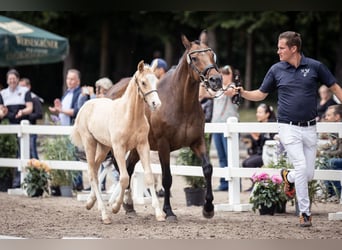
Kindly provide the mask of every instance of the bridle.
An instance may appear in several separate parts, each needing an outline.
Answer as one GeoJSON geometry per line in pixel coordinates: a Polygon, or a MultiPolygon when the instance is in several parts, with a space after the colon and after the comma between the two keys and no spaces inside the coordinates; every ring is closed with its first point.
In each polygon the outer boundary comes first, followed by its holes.
{"type": "Polygon", "coordinates": [[[136,85],[137,85],[138,91],[143,97],[143,101],[144,99],[145,103],[147,103],[146,96],[147,96],[152,93],[155,92],[159,93],[158,92],[157,89],[154,89],[149,91],[145,93],[144,93],[140,87],[136,76],[134,76],[136,85]]]}
{"type": "Polygon", "coordinates": [[[188,52],[186,56],[187,62],[198,75],[199,75],[201,82],[209,94],[211,96],[215,98],[219,97],[229,88],[221,88],[222,93],[217,96],[210,93],[209,89],[211,89],[208,79],[208,74],[211,69],[217,69],[215,70],[219,72],[218,65],[217,67],[216,60],[216,55],[212,49],[211,48],[207,48],[205,49],[194,50],[189,52],[188,52]],[[215,64],[209,64],[202,72],[193,64],[193,60],[191,56],[191,54],[204,52],[208,52],[206,51],[210,51],[212,52],[214,56],[214,60],[215,64]]]}

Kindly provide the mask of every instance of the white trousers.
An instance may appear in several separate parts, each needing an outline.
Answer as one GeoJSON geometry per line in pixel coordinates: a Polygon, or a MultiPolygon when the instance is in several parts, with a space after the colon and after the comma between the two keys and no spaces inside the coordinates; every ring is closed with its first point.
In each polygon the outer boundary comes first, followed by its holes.
{"type": "Polygon", "coordinates": [[[289,171],[288,178],[289,182],[295,183],[296,192],[296,196],[300,213],[305,213],[309,216],[311,214],[310,209],[310,203],[308,191],[308,182],[312,180],[314,175],[317,144],[317,134],[316,125],[305,127],[296,126],[282,123],[278,123],[280,141],[284,145],[290,164],[291,162],[295,170],[289,171]]]}

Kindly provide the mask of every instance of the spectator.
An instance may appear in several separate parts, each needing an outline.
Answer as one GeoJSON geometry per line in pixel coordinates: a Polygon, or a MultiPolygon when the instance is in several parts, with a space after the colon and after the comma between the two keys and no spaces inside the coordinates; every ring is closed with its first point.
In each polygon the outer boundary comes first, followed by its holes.
{"type": "MultiPolygon", "coordinates": [[[[252,133],[248,135],[243,137],[243,141],[247,147],[247,151],[248,157],[242,163],[242,167],[247,168],[259,168],[264,165],[262,157],[263,147],[266,140],[273,139],[274,134],[261,133],[252,133]]],[[[276,122],[276,117],[272,107],[262,102],[257,108],[256,117],[258,122],[276,122]]],[[[252,185],[251,187],[245,191],[251,191],[253,187],[252,185]]]]}
{"type": "Polygon", "coordinates": [[[318,61],[311,58],[305,57],[301,50],[302,44],[301,36],[298,32],[288,31],[280,34],[278,38],[278,48],[277,52],[279,56],[280,62],[274,64],[268,71],[259,89],[250,91],[244,90],[243,87],[234,88],[236,93],[240,92],[243,98],[253,101],[260,101],[265,99],[269,93],[277,90],[278,96],[278,124],[280,141],[285,148],[289,161],[294,166],[294,172],[283,168],[280,172],[284,182],[285,193],[290,199],[296,195],[299,211],[299,225],[302,227],[308,227],[312,226],[312,215],[310,209],[310,202],[308,190],[308,182],[312,180],[314,173],[316,156],[317,136],[316,122],[317,112],[317,95],[315,86],[319,83],[327,85],[341,101],[342,99],[342,90],[334,77],[325,65],[318,61]]]}
{"type": "MultiPolygon", "coordinates": [[[[327,145],[323,145],[319,154],[319,155],[327,157],[328,163],[328,168],[334,170],[342,170],[342,138],[339,138],[338,133],[331,133],[328,137],[330,141],[327,145]]],[[[325,117],[324,121],[329,122],[342,122],[342,104],[335,104],[337,105],[332,105],[328,107],[325,113],[325,117]]],[[[341,181],[323,181],[327,189],[330,199],[334,198],[336,201],[340,201],[341,189],[341,181]]]]}
{"type": "MultiPolygon", "coordinates": [[[[58,115],[59,121],[61,125],[66,126],[70,126],[74,123],[78,110],[77,104],[79,96],[81,92],[80,82],[81,84],[81,74],[78,70],[74,69],[68,69],[66,77],[66,86],[67,88],[61,99],[55,99],[53,107],[49,107],[50,112],[54,114],[58,115]]],[[[74,179],[74,187],[77,191],[81,191],[83,188],[83,184],[82,171],[77,171],[77,175],[74,179]]]]}
{"type": "MultiPolygon", "coordinates": [[[[264,144],[266,140],[273,139],[274,133],[269,135],[264,133],[251,133],[243,138],[244,143],[248,144],[247,151],[249,157],[243,161],[242,166],[248,168],[258,168],[262,167],[263,163],[262,156],[262,151],[264,144]]],[[[256,117],[258,122],[276,122],[276,118],[273,109],[273,107],[263,103],[257,107],[256,117]]]]}
{"type": "MultiPolygon", "coordinates": [[[[222,93],[219,97],[213,99],[213,110],[211,122],[218,123],[222,122],[225,123],[228,117],[239,117],[238,110],[238,105],[232,103],[231,97],[233,94],[234,90],[233,86],[235,86],[234,80],[239,73],[239,71],[233,69],[231,65],[226,65],[220,69],[223,79],[223,88],[228,89],[222,93]]],[[[225,138],[223,133],[214,133],[212,135],[219,159],[219,163],[220,167],[228,167],[227,148],[227,139],[225,138]]],[[[227,191],[229,187],[228,186],[228,181],[225,180],[225,178],[220,178],[220,185],[213,191],[227,191]]],[[[199,96],[200,100],[206,98],[212,98],[215,96],[212,94],[207,92],[204,87],[200,87],[199,96]]]]}
{"type": "Polygon", "coordinates": [[[317,121],[321,121],[324,116],[325,112],[329,106],[336,104],[337,104],[334,100],[333,95],[330,89],[325,85],[321,85],[321,86],[319,89],[319,101],[317,105],[317,115],[316,119],[317,121]]]}
{"type": "Polygon", "coordinates": [[[158,61],[157,66],[154,72],[158,79],[160,79],[164,76],[168,69],[168,66],[165,60],[160,58],[156,58],[151,62],[151,66],[154,62],[154,61],[158,61]]]}
{"type": "MultiPolygon", "coordinates": [[[[19,86],[19,82],[20,76],[17,70],[12,69],[7,72],[7,81],[8,87],[1,90],[0,95],[0,119],[8,118],[10,124],[20,124],[21,120],[28,120],[31,113],[33,109],[33,105],[30,90],[26,87],[19,86]]],[[[12,185],[13,188],[20,188],[20,173],[16,168],[15,174],[12,185]]],[[[18,141],[18,150],[17,157],[19,157],[20,148],[19,147],[20,145],[18,141]]]]}
{"type": "MultiPolygon", "coordinates": [[[[30,90],[33,106],[33,110],[28,119],[29,119],[30,123],[34,125],[37,124],[37,120],[43,118],[43,111],[42,104],[44,100],[31,91],[31,83],[29,79],[27,78],[21,78],[19,82],[20,87],[21,86],[26,87],[30,90]]],[[[30,134],[30,158],[34,158],[39,159],[37,149],[37,134],[30,134]]]]}

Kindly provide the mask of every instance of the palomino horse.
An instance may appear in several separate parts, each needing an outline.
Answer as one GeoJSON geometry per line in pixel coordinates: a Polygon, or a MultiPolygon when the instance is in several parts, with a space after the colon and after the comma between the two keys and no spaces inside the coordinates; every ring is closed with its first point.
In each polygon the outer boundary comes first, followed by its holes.
{"type": "MultiPolygon", "coordinates": [[[[98,207],[102,214],[102,219],[104,224],[110,224],[111,221],[107,214],[99,189],[98,182],[98,170],[100,165],[104,160],[111,149],[112,150],[120,172],[120,194],[112,205],[112,209],[113,213],[117,213],[122,205],[124,196],[124,191],[128,187],[129,179],[126,166],[125,156],[128,151],[135,149],[138,153],[145,172],[146,185],[152,190],[150,191],[154,190],[154,180],[150,165],[150,147],[148,141],[148,134],[150,126],[145,115],[145,102],[152,111],[156,110],[161,104],[156,88],[158,80],[153,72],[156,65],[146,66],[142,60],[138,65],[136,72],[130,81],[126,90],[122,96],[116,100],[112,100],[108,98],[98,98],[87,101],[81,108],[76,118],[71,135],[71,139],[74,144],[79,147],[83,146],[88,164],[88,171],[91,187],[91,191],[85,208],[91,209],[97,199],[98,207]]],[[[155,208],[156,218],[159,222],[165,220],[165,216],[160,208],[158,199],[154,191],[152,193],[152,206],[155,208]]]]}
{"type": "MultiPolygon", "coordinates": [[[[189,146],[201,160],[203,172],[206,182],[206,190],[205,203],[203,207],[203,217],[210,218],[214,216],[214,212],[212,186],[212,167],[206,149],[204,133],[204,113],[199,102],[199,84],[205,84],[207,88],[217,91],[222,89],[222,76],[218,71],[216,63],[216,56],[214,52],[207,44],[207,37],[206,32],[202,32],[199,40],[191,42],[183,34],[182,42],[186,49],[176,68],[167,72],[164,76],[158,83],[158,93],[164,104],[155,112],[146,111],[146,115],[151,126],[149,133],[149,141],[151,150],[158,151],[162,174],[162,184],[165,191],[163,210],[168,221],[177,220],[177,216],[173,213],[170,202],[170,190],[172,183],[172,178],[170,168],[170,152],[185,147],[189,146]]],[[[132,150],[127,159],[127,166],[130,177],[134,170],[135,165],[139,159],[137,152],[132,150]]],[[[116,98],[124,87],[114,85],[107,93],[107,97],[116,98]]],[[[134,211],[133,202],[124,204],[124,208],[129,212],[134,211]]]]}

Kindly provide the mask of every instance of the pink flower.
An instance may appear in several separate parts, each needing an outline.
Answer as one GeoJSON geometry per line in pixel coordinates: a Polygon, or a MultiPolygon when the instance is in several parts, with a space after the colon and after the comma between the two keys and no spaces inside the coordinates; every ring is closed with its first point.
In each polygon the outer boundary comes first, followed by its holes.
{"type": "Polygon", "coordinates": [[[282,178],[278,175],[272,175],[271,178],[272,182],[276,184],[281,184],[282,182],[282,178]]]}

